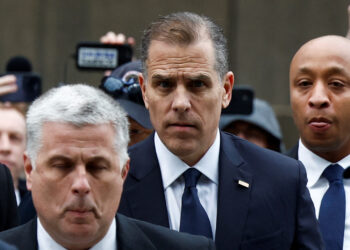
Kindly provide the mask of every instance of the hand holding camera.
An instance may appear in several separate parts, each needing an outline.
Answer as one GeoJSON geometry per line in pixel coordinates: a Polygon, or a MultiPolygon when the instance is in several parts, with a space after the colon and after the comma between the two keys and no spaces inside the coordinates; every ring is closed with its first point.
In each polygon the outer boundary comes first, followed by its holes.
{"type": "Polygon", "coordinates": [[[0,77],[0,96],[2,96],[11,93],[16,92],[18,88],[17,89],[16,81],[16,77],[13,75],[5,75],[0,77]]]}
{"type": "Polygon", "coordinates": [[[41,77],[36,73],[32,72],[32,67],[30,61],[26,58],[21,56],[17,56],[10,59],[7,64],[6,69],[6,73],[0,76],[0,102],[31,102],[35,100],[41,93],[41,77]]]}
{"type": "Polygon", "coordinates": [[[116,34],[110,31],[100,38],[100,43],[92,42],[81,42],[77,44],[76,49],[76,65],[78,69],[87,70],[112,70],[119,66],[132,60],[133,52],[132,47],[135,43],[135,39],[131,37],[127,38],[123,33],[116,34]]]}
{"type": "Polygon", "coordinates": [[[111,31],[108,32],[100,38],[100,42],[104,44],[127,44],[131,46],[132,47],[134,47],[136,42],[135,43],[135,39],[133,37],[129,37],[127,38],[124,34],[120,33],[116,34],[115,32],[111,31]]]}

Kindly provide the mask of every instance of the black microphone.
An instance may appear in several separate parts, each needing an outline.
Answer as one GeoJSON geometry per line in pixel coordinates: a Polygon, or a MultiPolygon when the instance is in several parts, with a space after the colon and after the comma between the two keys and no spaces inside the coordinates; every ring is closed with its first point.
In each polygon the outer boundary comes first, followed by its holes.
{"type": "Polygon", "coordinates": [[[345,169],[343,173],[343,178],[346,179],[350,179],[350,167],[349,167],[345,169]]]}

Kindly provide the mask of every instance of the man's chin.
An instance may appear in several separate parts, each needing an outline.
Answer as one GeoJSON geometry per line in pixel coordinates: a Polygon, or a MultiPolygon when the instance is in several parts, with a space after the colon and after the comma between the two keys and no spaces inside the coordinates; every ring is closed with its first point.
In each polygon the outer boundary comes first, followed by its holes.
{"type": "Polygon", "coordinates": [[[96,223],[81,224],[71,223],[65,220],[63,221],[59,221],[56,227],[54,235],[50,235],[56,242],[68,249],[88,249],[90,248],[99,241],[101,237],[97,236],[100,234],[98,227],[96,223]]]}
{"type": "Polygon", "coordinates": [[[100,239],[95,239],[95,234],[91,235],[72,234],[66,237],[64,242],[58,242],[59,244],[63,246],[67,249],[89,249],[95,245],[99,240],[100,239]]]}
{"type": "Polygon", "coordinates": [[[194,140],[189,140],[189,138],[177,138],[170,141],[169,141],[165,144],[169,150],[173,153],[178,156],[182,156],[186,155],[191,154],[191,152],[195,151],[196,148],[198,148],[194,140]]]}
{"type": "Polygon", "coordinates": [[[86,242],[88,240],[92,238],[96,235],[97,231],[97,229],[96,225],[88,224],[74,224],[70,223],[65,226],[66,228],[64,229],[67,239],[71,239],[73,242],[78,241],[86,242]]]}
{"type": "Polygon", "coordinates": [[[187,140],[181,141],[183,140],[178,140],[175,142],[170,143],[172,144],[167,145],[167,147],[172,153],[178,157],[188,165],[192,165],[202,156],[199,151],[201,147],[202,146],[195,143],[192,143],[187,140]]]}
{"type": "Polygon", "coordinates": [[[335,150],[339,147],[339,143],[334,140],[334,138],[330,138],[324,137],[325,138],[313,137],[315,138],[311,138],[308,140],[303,140],[303,144],[310,150],[315,153],[325,153],[330,152],[335,150]]]}

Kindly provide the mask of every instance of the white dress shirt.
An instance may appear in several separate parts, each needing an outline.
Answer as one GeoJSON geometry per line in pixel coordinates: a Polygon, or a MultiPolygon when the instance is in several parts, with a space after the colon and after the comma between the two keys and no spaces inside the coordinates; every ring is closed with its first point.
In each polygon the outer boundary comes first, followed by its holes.
{"type": "Polygon", "coordinates": [[[18,189],[19,188],[15,188],[15,194],[17,205],[18,206],[19,206],[21,199],[20,193],[18,189]]]}
{"type": "MultiPolygon", "coordinates": [[[[166,147],[161,141],[156,132],[155,134],[155,147],[161,171],[169,220],[169,224],[171,229],[179,231],[180,223],[182,200],[185,184],[182,174],[190,167],[171,152],[166,147]]],[[[192,166],[202,173],[201,177],[199,179],[196,187],[197,187],[199,199],[209,218],[213,234],[213,238],[215,238],[217,214],[218,179],[218,168],[220,145],[220,134],[218,130],[215,140],[213,144],[199,162],[192,166]]]]}
{"type": "MultiPolygon", "coordinates": [[[[315,207],[317,217],[319,216],[319,212],[322,199],[327,190],[329,186],[329,182],[326,178],[321,176],[324,170],[332,163],[320,157],[312,152],[304,146],[300,139],[299,141],[298,156],[299,160],[303,163],[306,169],[308,180],[307,186],[309,190],[312,199],[315,207]]],[[[343,249],[350,249],[350,179],[343,179],[346,198],[346,208],[345,225],[344,240],[343,249]]],[[[350,154],[336,163],[345,169],[350,166],[350,154]]]]}
{"type": "MultiPolygon", "coordinates": [[[[37,232],[38,246],[38,250],[65,250],[67,249],[63,247],[59,244],[49,235],[40,222],[39,218],[37,218],[37,232]]],[[[106,249],[117,250],[116,225],[115,219],[114,218],[105,236],[103,237],[101,241],[100,241],[91,248],[89,249],[94,250],[104,250],[106,249]]]]}

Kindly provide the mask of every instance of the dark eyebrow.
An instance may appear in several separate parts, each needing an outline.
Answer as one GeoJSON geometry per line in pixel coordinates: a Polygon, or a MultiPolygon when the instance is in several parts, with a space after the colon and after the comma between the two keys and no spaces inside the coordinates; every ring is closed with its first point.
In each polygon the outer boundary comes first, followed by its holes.
{"type": "Polygon", "coordinates": [[[346,72],[344,68],[338,67],[333,67],[328,70],[326,75],[328,76],[336,74],[346,75],[347,77],[348,73],[347,70],[346,72]]]}
{"type": "MultiPolygon", "coordinates": [[[[328,69],[327,70],[325,75],[328,76],[336,74],[340,74],[348,76],[348,73],[344,68],[340,67],[334,66],[328,69]]],[[[314,75],[313,71],[307,67],[301,67],[298,71],[298,73],[314,75]]]]}
{"type": "Polygon", "coordinates": [[[15,131],[11,131],[10,134],[10,135],[14,135],[19,137],[20,138],[24,138],[25,136],[19,132],[15,131]]]}
{"type": "Polygon", "coordinates": [[[313,75],[312,69],[311,71],[309,68],[305,67],[300,67],[302,68],[298,69],[298,73],[307,74],[312,74],[313,75]]]}
{"type": "MultiPolygon", "coordinates": [[[[62,161],[66,163],[72,164],[75,161],[65,156],[61,155],[56,155],[52,157],[48,160],[49,165],[50,164],[52,164],[56,161],[62,161]]],[[[110,161],[102,156],[95,156],[88,159],[87,164],[90,163],[103,162],[109,165],[110,165],[110,161]]]]}
{"type": "Polygon", "coordinates": [[[156,75],[152,75],[152,82],[153,80],[160,81],[169,80],[173,78],[171,77],[158,74],[154,74],[156,75]]]}
{"type": "Polygon", "coordinates": [[[88,162],[103,162],[108,164],[109,165],[110,165],[110,161],[104,157],[102,156],[96,156],[91,158],[90,159],[89,157],[88,162]]]}
{"type": "MultiPolygon", "coordinates": [[[[187,79],[191,81],[209,81],[212,79],[207,75],[203,74],[199,74],[199,75],[186,76],[186,80],[187,79]]],[[[175,77],[170,76],[166,76],[158,74],[156,74],[152,76],[152,80],[160,81],[171,80],[175,77]]]]}
{"type": "Polygon", "coordinates": [[[201,75],[197,75],[185,77],[192,81],[205,81],[203,82],[211,81],[211,78],[208,76],[204,74],[199,74],[201,75]]]}

